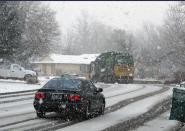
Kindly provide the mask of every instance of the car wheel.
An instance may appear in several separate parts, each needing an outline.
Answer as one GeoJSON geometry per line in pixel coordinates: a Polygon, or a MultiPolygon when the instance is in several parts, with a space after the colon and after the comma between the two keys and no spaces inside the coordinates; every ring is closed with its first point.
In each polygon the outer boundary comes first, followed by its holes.
{"type": "Polygon", "coordinates": [[[105,104],[102,100],[102,103],[99,111],[99,115],[104,115],[105,108],[105,104]]]}
{"type": "Polygon", "coordinates": [[[25,75],[24,80],[27,81],[31,78],[31,75],[25,75]]]}
{"type": "Polygon", "coordinates": [[[90,118],[90,114],[89,110],[90,104],[88,103],[85,108],[85,109],[83,113],[83,119],[87,120],[88,119],[90,118]]]}
{"type": "Polygon", "coordinates": [[[37,117],[41,118],[45,118],[45,112],[36,111],[38,112],[36,112],[37,116],[37,117]]]}

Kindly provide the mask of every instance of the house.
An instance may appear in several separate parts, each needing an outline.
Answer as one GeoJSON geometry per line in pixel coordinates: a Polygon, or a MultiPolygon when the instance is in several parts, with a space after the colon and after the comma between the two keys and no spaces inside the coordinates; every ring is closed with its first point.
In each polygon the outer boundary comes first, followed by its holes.
{"type": "Polygon", "coordinates": [[[64,73],[80,75],[86,77],[87,77],[88,73],[89,73],[90,63],[95,60],[98,55],[99,57],[99,54],[91,54],[73,55],[66,55],[54,54],[50,54],[50,55],[46,57],[39,61],[36,61],[32,62],[32,64],[35,70],[37,70],[39,75],[52,75],[56,76],[60,75],[64,73]]]}

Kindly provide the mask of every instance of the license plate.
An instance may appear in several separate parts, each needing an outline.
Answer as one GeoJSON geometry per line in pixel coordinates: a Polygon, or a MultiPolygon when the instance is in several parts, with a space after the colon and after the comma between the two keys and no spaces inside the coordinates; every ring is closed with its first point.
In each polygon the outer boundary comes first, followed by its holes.
{"type": "Polygon", "coordinates": [[[55,93],[53,94],[52,95],[52,99],[55,100],[62,100],[63,96],[64,95],[60,94],[55,93]]]}
{"type": "Polygon", "coordinates": [[[64,108],[62,109],[66,108],[66,104],[62,104],[58,107],[60,108],[64,108]]]}

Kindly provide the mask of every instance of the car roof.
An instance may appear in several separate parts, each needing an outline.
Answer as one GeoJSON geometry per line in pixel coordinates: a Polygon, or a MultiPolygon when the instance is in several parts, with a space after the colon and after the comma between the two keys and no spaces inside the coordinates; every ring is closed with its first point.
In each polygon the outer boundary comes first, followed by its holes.
{"type": "Polygon", "coordinates": [[[60,80],[67,80],[65,79],[70,80],[75,80],[86,81],[90,81],[83,78],[75,77],[66,77],[68,78],[64,77],[55,77],[49,80],[57,79],[60,80]]]}

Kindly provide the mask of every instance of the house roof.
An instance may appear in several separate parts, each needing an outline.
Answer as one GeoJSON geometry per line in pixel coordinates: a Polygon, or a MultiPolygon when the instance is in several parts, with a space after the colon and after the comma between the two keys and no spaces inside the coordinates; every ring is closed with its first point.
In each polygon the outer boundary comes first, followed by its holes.
{"type": "Polygon", "coordinates": [[[49,56],[40,61],[35,61],[31,63],[58,63],[73,64],[89,64],[96,59],[96,57],[100,55],[101,54],[90,54],[74,55],[66,55],[54,54],[50,54],[49,56]]]}

